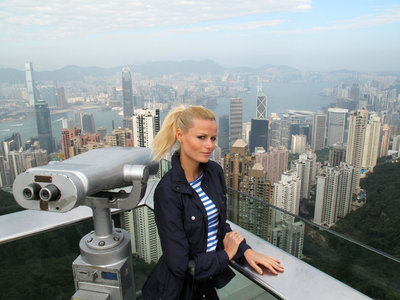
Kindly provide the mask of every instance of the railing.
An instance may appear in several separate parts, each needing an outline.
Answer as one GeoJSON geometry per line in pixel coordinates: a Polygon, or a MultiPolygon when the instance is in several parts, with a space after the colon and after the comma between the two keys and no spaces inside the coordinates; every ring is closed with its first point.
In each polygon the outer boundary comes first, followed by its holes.
{"type": "MultiPolygon", "coordinates": [[[[247,230],[278,246],[296,257],[302,261],[333,277],[349,286],[374,299],[400,299],[400,259],[389,255],[383,252],[353,240],[336,232],[315,224],[305,219],[294,215],[274,206],[238,191],[228,188],[228,217],[242,228],[247,230]]],[[[303,288],[305,281],[311,282],[305,277],[308,272],[304,269],[296,275],[290,277],[295,280],[290,287],[296,286],[296,291],[303,288]]],[[[290,272],[293,267],[293,261],[288,266],[282,258],[281,263],[285,266],[285,273],[290,272]]],[[[304,288],[317,292],[319,286],[315,284],[304,288]]],[[[273,285],[279,284],[279,275],[273,285]]],[[[320,295],[324,300],[329,295],[320,295]]],[[[288,295],[288,289],[283,296],[288,295]]]]}
{"type": "MultiPolygon", "coordinates": [[[[400,264],[398,259],[377,251],[310,222],[292,215],[261,201],[239,192],[229,189],[228,198],[229,215],[238,225],[232,223],[232,227],[243,235],[254,249],[279,258],[285,268],[285,272],[277,276],[268,275],[260,276],[245,264],[235,263],[231,266],[245,276],[235,276],[235,281],[219,292],[222,300],[232,297],[239,299],[254,299],[262,293],[262,299],[273,299],[272,295],[280,299],[351,299],[364,298],[364,294],[376,299],[400,299],[400,264]],[[256,236],[261,236],[284,248],[296,256],[287,253],[256,236]],[[242,283],[249,280],[262,287],[259,291],[251,282],[242,283]],[[287,237],[287,233],[292,236],[291,242],[287,237]],[[359,290],[362,294],[349,287],[359,290]],[[240,285],[242,290],[237,290],[240,285]],[[249,294],[255,293],[254,297],[249,294]]],[[[75,210],[65,214],[59,214],[53,219],[46,213],[38,215],[30,211],[23,211],[0,217],[0,285],[2,298],[7,299],[68,299],[74,292],[74,287],[71,266],[72,261],[80,254],[78,245],[80,238],[92,229],[91,221],[78,222],[90,218],[90,210],[75,210]],[[78,223],[70,226],[73,221],[78,223]]],[[[136,289],[140,289],[152,268],[138,259],[134,259],[134,270],[136,289]]],[[[148,194],[140,204],[152,207],[152,194],[148,194]]]]}

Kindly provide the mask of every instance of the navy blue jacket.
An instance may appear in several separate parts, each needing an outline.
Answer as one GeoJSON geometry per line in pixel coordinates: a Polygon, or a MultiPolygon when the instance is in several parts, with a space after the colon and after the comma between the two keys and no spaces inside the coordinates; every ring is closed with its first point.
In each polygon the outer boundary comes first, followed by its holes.
{"type": "MultiPolygon", "coordinates": [[[[143,299],[187,299],[187,295],[183,294],[190,285],[188,273],[188,261],[193,259],[195,266],[195,280],[208,280],[215,288],[220,288],[227,284],[234,275],[233,271],[228,267],[229,259],[223,248],[223,239],[226,233],[231,231],[230,225],[226,223],[226,188],[223,170],[216,162],[210,161],[201,165],[203,170],[202,189],[215,204],[219,212],[218,242],[216,252],[206,252],[207,244],[207,233],[208,225],[207,214],[203,204],[195,191],[186,180],[184,172],[180,164],[179,154],[175,153],[172,158],[172,167],[163,177],[156,188],[154,198],[154,213],[163,252],[162,256],[143,287],[143,299]]],[[[250,248],[246,243],[242,242],[234,259],[240,258],[246,250],[250,248]]]]}

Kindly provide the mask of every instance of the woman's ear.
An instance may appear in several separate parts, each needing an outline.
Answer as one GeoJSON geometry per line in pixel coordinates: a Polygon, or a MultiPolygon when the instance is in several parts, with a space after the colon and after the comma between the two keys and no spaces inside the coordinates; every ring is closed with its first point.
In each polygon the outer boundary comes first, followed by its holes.
{"type": "Polygon", "coordinates": [[[176,131],[176,138],[180,144],[180,141],[181,143],[183,137],[183,133],[181,129],[179,127],[176,131]]]}

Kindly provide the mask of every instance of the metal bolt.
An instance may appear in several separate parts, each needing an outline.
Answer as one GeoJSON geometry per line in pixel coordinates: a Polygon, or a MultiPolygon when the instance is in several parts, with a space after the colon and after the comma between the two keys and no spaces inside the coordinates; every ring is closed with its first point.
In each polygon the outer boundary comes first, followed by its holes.
{"type": "Polygon", "coordinates": [[[114,230],[119,233],[123,232],[119,229],[114,230]]]}
{"type": "Polygon", "coordinates": [[[114,241],[119,241],[121,239],[117,236],[114,236],[113,240],[114,238],[114,241]]]}
{"type": "Polygon", "coordinates": [[[105,242],[103,241],[101,241],[97,244],[100,246],[104,246],[105,244],[105,242]]]}
{"type": "Polygon", "coordinates": [[[89,238],[87,241],[87,243],[89,243],[93,241],[93,238],[89,238]]]}

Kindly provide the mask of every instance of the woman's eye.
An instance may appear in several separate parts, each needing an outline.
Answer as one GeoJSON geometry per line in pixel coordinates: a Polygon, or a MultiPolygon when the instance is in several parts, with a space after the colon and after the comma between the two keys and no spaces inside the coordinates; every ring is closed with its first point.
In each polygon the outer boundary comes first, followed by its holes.
{"type": "Polygon", "coordinates": [[[198,136],[199,139],[204,139],[206,137],[204,136],[198,136]]]}
{"type": "Polygon", "coordinates": [[[212,137],[211,139],[214,143],[216,141],[216,137],[212,137]]]}

